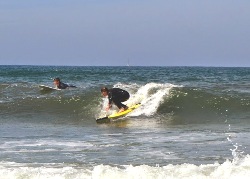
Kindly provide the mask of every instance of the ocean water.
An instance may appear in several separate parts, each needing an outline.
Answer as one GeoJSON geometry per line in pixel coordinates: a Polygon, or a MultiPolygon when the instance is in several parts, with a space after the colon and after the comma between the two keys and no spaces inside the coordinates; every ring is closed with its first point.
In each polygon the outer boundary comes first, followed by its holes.
{"type": "MultiPolygon", "coordinates": [[[[27,179],[34,178],[105,178],[109,179],[116,178],[152,179],[179,178],[250,178],[250,172],[250,68],[180,67],[71,67],[45,66],[0,66],[0,178],[23,178],[27,179]],[[100,90],[102,86],[113,87],[119,87],[128,91],[132,96],[125,104],[130,105],[140,102],[142,106],[123,118],[109,123],[97,124],[95,119],[104,114],[104,110],[107,100],[101,96],[100,90]],[[78,87],[59,91],[44,91],[39,88],[40,84],[52,86],[54,77],[60,77],[64,83],[76,85],[78,87]]],[[[114,106],[110,112],[117,110],[114,106]]]]}

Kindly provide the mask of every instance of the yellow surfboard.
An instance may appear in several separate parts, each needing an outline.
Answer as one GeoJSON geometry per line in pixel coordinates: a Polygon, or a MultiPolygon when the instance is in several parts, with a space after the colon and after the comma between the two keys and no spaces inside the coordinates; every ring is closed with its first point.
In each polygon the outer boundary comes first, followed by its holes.
{"type": "Polygon", "coordinates": [[[131,106],[126,110],[122,112],[117,112],[108,116],[102,117],[101,117],[97,119],[96,120],[97,123],[109,122],[111,118],[112,119],[115,119],[126,116],[128,114],[137,108],[142,104],[139,103],[131,106]]]}

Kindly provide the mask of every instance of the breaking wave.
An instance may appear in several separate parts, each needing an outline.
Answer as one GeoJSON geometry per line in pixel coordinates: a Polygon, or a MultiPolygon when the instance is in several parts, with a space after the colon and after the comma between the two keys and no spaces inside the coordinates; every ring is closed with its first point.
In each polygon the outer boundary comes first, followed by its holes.
{"type": "MultiPolygon", "coordinates": [[[[141,107],[132,112],[128,117],[147,117],[160,118],[164,120],[172,121],[171,123],[175,124],[196,123],[223,122],[226,120],[233,120],[235,115],[241,116],[237,120],[246,121],[250,115],[249,109],[250,99],[247,95],[234,95],[230,93],[219,93],[216,91],[179,86],[171,83],[155,83],[139,84],[133,83],[129,84],[121,83],[116,83],[113,87],[118,87],[129,91],[131,96],[129,100],[125,102],[128,106],[138,103],[142,103],[141,107]]],[[[83,87],[68,90],[54,91],[49,93],[41,91],[37,85],[24,83],[16,83],[14,84],[1,84],[0,87],[3,92],[0,99],[1,113],[6,116],[10,115],[23,116],[27,119],[28,116],[50,116],[54,116],[55,118],[80,120],[84,118],[91,120],[98,117],[103,113],[103,109],[107,102],[107,100],[102,98],[99,86],[83,87]]],[[[118,110],[114,106],[113,110],[118,110]]]]}

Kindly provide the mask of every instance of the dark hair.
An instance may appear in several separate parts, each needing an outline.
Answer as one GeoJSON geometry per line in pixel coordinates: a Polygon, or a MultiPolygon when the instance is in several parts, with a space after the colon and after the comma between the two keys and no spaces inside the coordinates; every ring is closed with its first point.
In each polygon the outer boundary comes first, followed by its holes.
{"type": "Polygon", "coordinates": [[[103,87],[102,89],[101,87],[101,92],[108,92],[109,91],[107,87],[103,87]]]}
{"type": "Polygon", "coordinates": [[[59,81],[60,83],[60,77],[59,79],[58,77],[53,80],[55,81],[59,81]]]}

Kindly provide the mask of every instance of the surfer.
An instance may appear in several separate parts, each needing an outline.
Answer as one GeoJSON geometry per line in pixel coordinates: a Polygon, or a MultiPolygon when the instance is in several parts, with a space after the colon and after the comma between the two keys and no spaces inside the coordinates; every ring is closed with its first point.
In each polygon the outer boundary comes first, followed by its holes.
{"type": "Polygon", "coordinates": [[[119,112],[122,112],[128,109],[129,108],[125,105],[121,103],[128,100],[130,96],[128,92],[124,90],[119,88],[115,88],[109,89],[105,87],[104,86],[101,90],[102,95],[105,97],[107,97],[108,95],[109,103],[106,109],[107,111],[112,107],[112,103],[113,103],[119,108],[119,112]]]}
{"type": "Polygon", "coordinates": [[[60,78],[55,78],[53,81],[54,84],[56,88],[61,89],[65,89],[69,87],[77,87],[75,86],[66,84],[62,82],[61,82],[60,78]]]}

